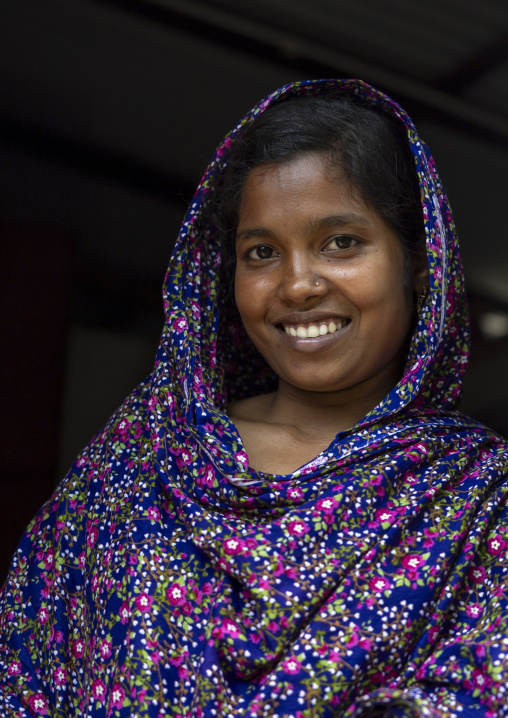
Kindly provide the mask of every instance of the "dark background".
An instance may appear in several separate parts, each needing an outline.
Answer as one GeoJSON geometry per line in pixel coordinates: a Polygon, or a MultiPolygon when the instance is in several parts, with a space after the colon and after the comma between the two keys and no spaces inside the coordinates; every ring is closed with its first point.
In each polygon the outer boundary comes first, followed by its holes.
{"type": "Polygon", "coordinates": [[[320,77],[360,77],[392,95],[408,110],[431,148],[454,210],[461,240],[473,323],[474,350],[462,408],[508,436],[508,243],[506,237],[508,142],[508,4],[503,0],[216,0],[2,0],[0,11],[0,265],[1,321],[0,578],[24,527],[79,451],[137,382],[150,370],[162,323],[161,282],[186,204],[216,145],[241,116],[261,98],[285,82],[320,77]]]}

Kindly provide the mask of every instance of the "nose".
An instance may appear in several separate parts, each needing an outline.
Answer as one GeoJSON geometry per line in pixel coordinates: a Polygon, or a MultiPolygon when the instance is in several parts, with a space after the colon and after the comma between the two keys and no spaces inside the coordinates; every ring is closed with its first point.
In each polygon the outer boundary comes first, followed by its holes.
{"type": "Polygon", "coordinates": [[[302,305],[310,299],[314,297],[322,297],[327,293],[328,289],[326,279],[319,275],[319,268],[307,256],[293,256],[280,266],[279,299],[291,304],[302,305]]]}

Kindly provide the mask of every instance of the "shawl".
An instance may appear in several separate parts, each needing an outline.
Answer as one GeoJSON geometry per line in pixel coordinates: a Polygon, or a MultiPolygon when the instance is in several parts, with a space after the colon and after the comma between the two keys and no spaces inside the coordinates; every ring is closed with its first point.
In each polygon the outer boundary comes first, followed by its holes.
{"type": "Polygon", "coordinates": [[[379,715],[386,707],[394,716],[483,716],[493,718],[508,714],[508,512],[506,505],[508,450],[503,439],[456,410],[468,352],[468,322],[460,257],[451,213],[429,152],[404,111],[391,99],[358,80],[298,82],[280,89],[256,106],[221,143],[184,218],[164,284],[165,323],[152,374],[138,387],[80,455],[59,488],[34,519],[21,541],[1,597],[0,714],[6,716],[181,718],[319,718],[379,715]],[[289,97],[330,91],[362,99],[397,117],[405,125],[420,180],[430,275],[430,290],[413,335],[402,380],[379,404],[352,429],[338,434],[327,450],[289,476],[271,476],[251,470],[239,435],[226,413],[227,401],[272,390],[275,378],[257,355],[229,308],[220,277],[220,240],[211,209],[231,145],[249,123],[269,105],[289,97]]]}

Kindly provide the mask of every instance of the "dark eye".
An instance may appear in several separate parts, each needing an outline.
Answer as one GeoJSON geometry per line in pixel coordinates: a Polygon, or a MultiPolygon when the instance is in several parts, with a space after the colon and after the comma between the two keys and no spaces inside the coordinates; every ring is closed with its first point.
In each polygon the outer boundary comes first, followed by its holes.
{"type": "Polygon", "coordinates": [[[270,247],[265,245],[261,245],[256,247],[249,251],[250,258],[255,259],[270,259],[273,255],[274,250],[270,247]]]}
{"type": "Polygon", "coordinates": [[[354,237],[349,235],[337,235],[331,239],[326,248],[329,249],[349,249],[356,245],[358,240],[354,237]]]}

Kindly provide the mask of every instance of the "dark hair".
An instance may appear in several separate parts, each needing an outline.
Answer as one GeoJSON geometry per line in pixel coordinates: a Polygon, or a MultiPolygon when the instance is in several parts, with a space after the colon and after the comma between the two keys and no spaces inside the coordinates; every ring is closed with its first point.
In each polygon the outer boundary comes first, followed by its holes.
{"type": "Polygon", "coordinates": [[[274,104],[258,117],[233,144],[217,199],[216,218],[222,237],[223,269],[225,280],[231,282],[234,276],[235,260],[235,236],[244,185],[248,175],[253,169],[263,164],[287,162],[305,153],[318,153],[322,155],[333,173],[344,182],[372,208],[388,221],[396,233],[405,252],[407,269],[411,268],[411,255],[421,247],[424,227],[418,176],[404,126],[398,119],[361,101],[330,95],[313,97],[296,97],[274,104]]]}

